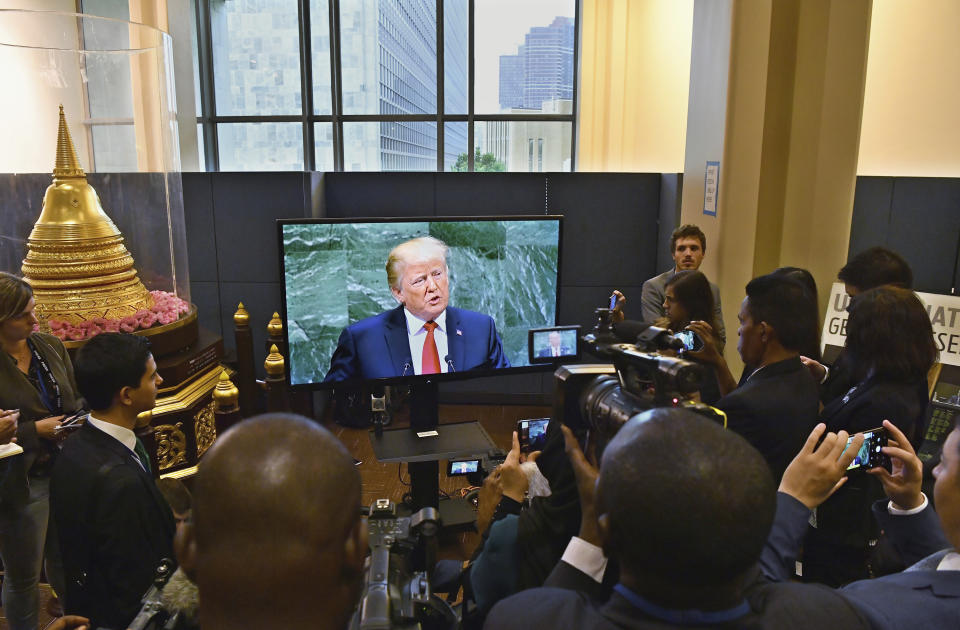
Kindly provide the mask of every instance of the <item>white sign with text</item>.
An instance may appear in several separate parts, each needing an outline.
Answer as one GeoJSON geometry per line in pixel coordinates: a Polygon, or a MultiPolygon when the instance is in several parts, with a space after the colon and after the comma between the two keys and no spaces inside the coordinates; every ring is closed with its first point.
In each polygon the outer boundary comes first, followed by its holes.
{"type": "MultiPolygon", "coordinates": [[[[925,305],[931,320],[936,344],[940,354],[939,363],[960,366],[960,296],[923,293],[915,293],[925,305]]],[[[821,350],[828,345],[841,347],[845,345],[847,314],[846,310],[850,299],[845,292],[843,283],[834,283],[827,307],[821,339],[821,350]]]]}

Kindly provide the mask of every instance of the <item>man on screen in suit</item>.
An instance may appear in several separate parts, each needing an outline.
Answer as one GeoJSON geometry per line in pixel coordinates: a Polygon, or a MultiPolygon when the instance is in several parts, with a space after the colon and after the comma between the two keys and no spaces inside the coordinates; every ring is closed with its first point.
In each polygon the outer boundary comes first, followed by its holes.
{"type": "Polygon", "coordinates": [[[562,345],[562,337],[560,332],[552,331],[548,335],[549,345],[538,351],[538,357],[542,358],[551,357],[560,357],[572,355],[574,353],[568,346],[562,345]]]}
{"type": "Polygon", "coordinates": [[[75,363],[76,382],[91,409],[87,422],[66,440],[51,477],[51,505],[59,536],[67,585],[65,596],[65,611],[91,618],[90,627],[126,628],[141,607],[141,598],[153,582],[155,571],[163,558],[173,559],[172,544],[175,528],[172,512],[157,488],[151,473],[149,456],[132,429],[144,422],[137,416],[154,408],[158,385],[162,383],[146,337],[116,333],[104,333],[91,339],[78,353],[75,363]]]}
{"type": "Polygon", "coordinates": [[[510,366],[492,318],[487,315],[449,306],[449,283],[447,261],[448,246],[434,237],[421,237],[404,242],[391,250],[386,264],[387,278],[393,296],[400,305],[395,309],[364,319],[349,326],[342,331],[324,382],[337,382],[357,378],[367,379],[453,372],[481,368],[505,368],[510,366]]]}

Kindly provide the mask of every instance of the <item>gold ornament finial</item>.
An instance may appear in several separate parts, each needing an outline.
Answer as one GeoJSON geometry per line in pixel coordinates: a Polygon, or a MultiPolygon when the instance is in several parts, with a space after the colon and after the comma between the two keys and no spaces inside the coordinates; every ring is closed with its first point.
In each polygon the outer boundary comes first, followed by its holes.
{"type": "Polygon", "coordinates": [[[236,408],[239,395],[239,389],[232,383],[226,370],[222,370],[217,384],[212,394],[215,405],[218,411],[230,410],[236,408]]]}
{"type": "Polygon", "coordinates": [[[264,367],[268,375],[274,377],[278,377],[283,376],[285,368],[284,358],[279,352],[277,345],[272,344],[270,348],[270,352],[266,358],[264,365],[264,367]]]}
{"type": "Polygon", "coordinates": [[[238,303],[237,311],[233,314],[233,319],[236,326],[242,328],[248,326],[250,317],[242,302],[238,303]]]}
{"type": "Polygon", "coordinates": [[[268,324],[267,329],[269,336],[279,337],[283,335],[283,325],[282,321],[279,316],[278,312],[274,312],[272,318],[268,324]]]}
{"type": "Polygon", "coordinates": [[[52,174],[56,179],[75,178],[85,178],[85,173],[81,166],[65,119],[64,108],[60,104],[59,109],[59,122],[55,166],[52,174]]]}

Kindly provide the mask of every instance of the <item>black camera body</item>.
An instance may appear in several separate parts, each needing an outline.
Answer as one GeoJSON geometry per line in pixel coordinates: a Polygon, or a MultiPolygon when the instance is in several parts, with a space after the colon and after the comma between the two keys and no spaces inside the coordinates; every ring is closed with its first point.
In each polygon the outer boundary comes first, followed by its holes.
{"type": "Polygon", "coordinates": [[[439,530],[439,513],[436,508],[426,507],[410,516],[398,516],[397,505],[387,499],[378,499],[370,506],[368,518],[370,557],[361,599],[349,626],[351,630],[382,630],[399,629],[454,630],[459,627],[459,619],[451,607],[431,590],[430,575],[436,562],[437,534],[439,530]]]}
{"type": "Polygon", "coordinates": [[[610,309],[600,308],[595,310],[596,324],[593,332],[585,336],[583,341],[590,352],[611,362],[606,364],[582,364],[561,366],[555,372],[554,418],[559,418],[579,436],[582,444],[593,438],[598,456],[623,424],[636,415],[656,407],[681,407],[703,415],[725,425],[726,418],[722,411],[690,399],[690,395],[700,389],[703,378],[703,367],[680,357],[663,355],[660,350],[680,350],[683,346],[683,340],[664,329],[638,322],[612,323],[610,309]]]}
{"type": "Polygon", "coordinates": [[[492,449],[484,453],[471,457],[464,457],[453,460],[449,460],[447,468],[447,476],[465,476],[472,486],[482,486],[485,477],[505,460],[507,454],[500,449],[492,449]]]}

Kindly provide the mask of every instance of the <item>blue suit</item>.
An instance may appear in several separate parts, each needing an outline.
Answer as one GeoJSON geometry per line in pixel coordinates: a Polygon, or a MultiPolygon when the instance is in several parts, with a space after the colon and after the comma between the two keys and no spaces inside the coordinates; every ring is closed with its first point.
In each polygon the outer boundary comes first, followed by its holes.
{"type": "MultiPolygon", "coordinates": [[[[414,375],[413,361],[411,356],[405,315],[402,306],[362,320],[347,327],[342,331],[324,382],[336,382],[354,379],[372,379],[414,375]]],[[[446,311],[448,357],[439,357],[447,365],[448,371],[463,371],[480,368],[486,369],[511,367],[503,351],[501,341],[492,318],[487,315],[447,306],[446,311]]]]}
{"type": "MultiPolygon", "coordinates": [[[[888,514],[885,501],[879,501],[873,505],[874,515],[905,562],[915,564],[904,571],[877,578],[853,582],[837,591],[866,616],[872,627],[877,629],[918,627],[931,628],[956,628],[960,619],[960,571],[936,571],[939,561],[951,550],[934,510],[929,506],[917,515],[895,516],[888,514]]],[[[775,521],[761,560],[764,572],[774,579],[789,580],[798,548],[806,529],[810,511],[798,501],[780,492],[775,521]]]]}

